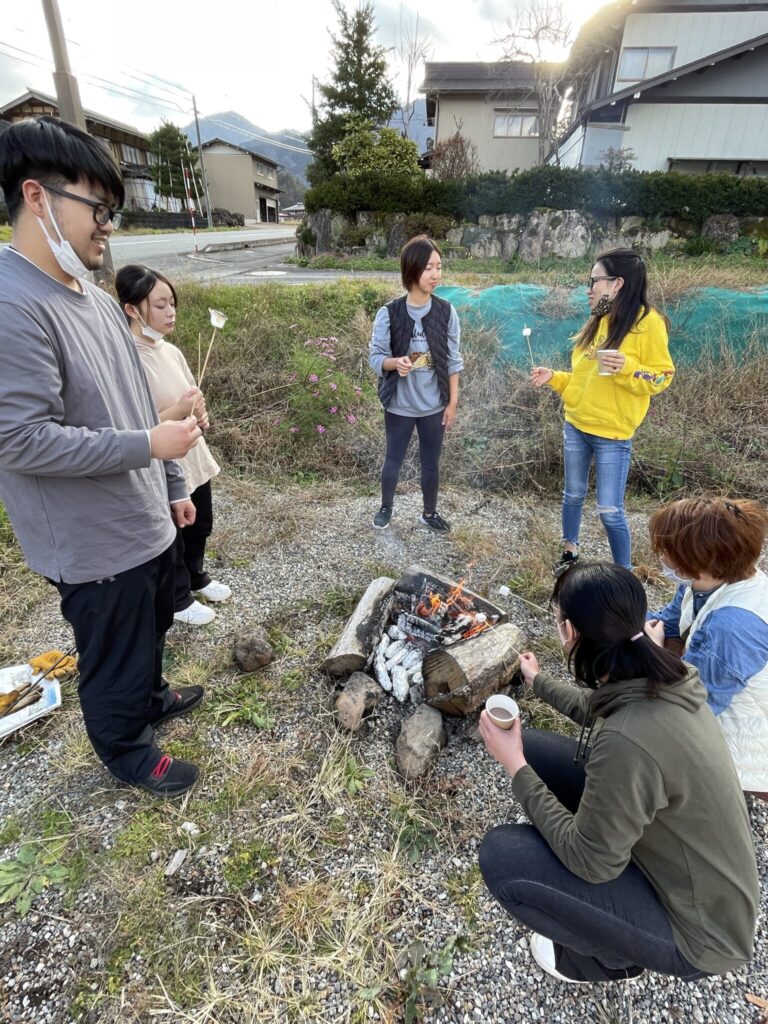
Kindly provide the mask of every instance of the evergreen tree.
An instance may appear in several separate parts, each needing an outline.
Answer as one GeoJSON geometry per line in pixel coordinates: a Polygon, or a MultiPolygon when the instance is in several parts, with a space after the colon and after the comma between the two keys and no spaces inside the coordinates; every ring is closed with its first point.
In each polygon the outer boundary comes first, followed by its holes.
{"type": "Polygon", "coordinates": [[[375,28],[373,0],[361,0],[353,14],[346,11],[342,0],[333,0],[333,6],[338,18],[338,31],[332,38],[332,54],[334,66],[329,83],[319,85],[321,100],[318,110],[313,110],[313,127],[307,141],[314,158],[307,171],[307,177],[313,185],[330,177],[340,170],[333,154],[333,146],[344,138],[349,116],[357,115],[377,127],[385,126],[400,104],[387,77],[386,48],[373,43],[375,28]]]}
{"type": "Polygon", "coordinates": [[[157,194],[165,198],[175,198],[181,201],[183,210],[187,209],[187,196],[182,167],[186,168],[189,175],[189,185],[193,200],[197,206],[197,197],[195,191],[195,180],[197,184],[197,191],[202,205],[204,198],[196,151],[189,143],[187,136],[172,122],[163,121],[160,127],[150,134],[149,138],[154,159],[152,173],[157,194]]]}

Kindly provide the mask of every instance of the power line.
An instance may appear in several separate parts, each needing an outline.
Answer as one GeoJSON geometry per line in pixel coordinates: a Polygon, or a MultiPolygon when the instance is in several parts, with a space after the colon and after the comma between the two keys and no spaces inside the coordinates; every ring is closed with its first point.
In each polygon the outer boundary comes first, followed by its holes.
{"type": "Polygon", "coordinates": [[[252,132],[210,116],[202,115],[208,123],[216,124],[238,132],[246,136],[279,148],[307,155],[311,155],[310,150],[306,147],[301,148],[277,141],[269,137],[252,132]]]}
{"type": "MultiPolygon", "coordinates": [[[[88,82],[105,91],[120,95],[133,100],[139,99],[152,105],[157,105],[185,113],[189,112],[172,101],[144,92],[132,88],[88,73],[80,74],[81,79],[88,82]]],[[[6,56],[15,61],[50,70],[53,66],[52,62],[43,56],[2,41],[0,46],[16,50],[17,54],[5,52],[6,56]],[[26,57],[16,55],[25,53],[26,57]]],[[[1,48],[0,53],[4,52],[1,48]]]]}

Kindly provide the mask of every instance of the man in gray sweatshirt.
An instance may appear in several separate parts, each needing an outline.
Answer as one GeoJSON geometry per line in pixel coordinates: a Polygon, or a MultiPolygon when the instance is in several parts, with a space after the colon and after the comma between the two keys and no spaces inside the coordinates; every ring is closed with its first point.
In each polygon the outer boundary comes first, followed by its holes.
{"type": "Polygon", "coordinates": [[[201,435],[194,417],[159,423],[134,345],[118,305],[105,292],[81,278],[102,265],[106,243],[118,221],[125,193],[120,172],[109,152],[90,136],[67,123],[46,117],[13,124],[0,138],[0,178],[13,228],[12,245],[0,254],[0,494],[30,569],[47,577],[59,590],[63,615],[72,626],[78,651],[79,694],[86,730],[97,754],[115,778],[162,796],[179,796],[195,783],[198,767],[163,754],[156,744],[154,726],[199,704],[203,694],[199,686],[171,692],[161,673],[165,632],[173,620],[175,528],[193,522],[194,510],[178,463],[201,435]]]}

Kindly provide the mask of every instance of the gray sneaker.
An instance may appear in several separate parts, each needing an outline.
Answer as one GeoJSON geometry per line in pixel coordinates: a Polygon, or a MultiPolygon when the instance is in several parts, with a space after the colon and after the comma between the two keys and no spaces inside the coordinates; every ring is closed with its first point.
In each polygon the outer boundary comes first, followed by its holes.
{"type": "Polygon", "coordinates": [[[374,517],[373,522],[373,526],[378,529],[386,529],[390,522],[393,511],[393,507],[381,506],[379,510],[374,517]]]}

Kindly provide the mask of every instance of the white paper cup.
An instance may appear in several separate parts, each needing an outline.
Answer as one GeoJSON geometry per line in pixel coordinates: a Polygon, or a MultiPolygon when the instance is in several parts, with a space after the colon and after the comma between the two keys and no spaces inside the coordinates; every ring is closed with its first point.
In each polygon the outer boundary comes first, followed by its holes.
{"type": "Polygon", "coordinates": [[[495,725],[502,729],[507,730],[511,728],[515,718],[519,717],[519,709],[517,703],[511,698],[505,695],[496,694],[489,697],[486,702],[485,709],[491,719],[495,725]]]}
{"type": "Polygon", "coordinates": [[[597,350],[595,354],[596,354],[598,365],[598,375],[603,376],[613,376],[613,372],[605,367],[604,360],[605,355],[610,354],[615,350],[605,349],[607,350],[597,350]]]}

